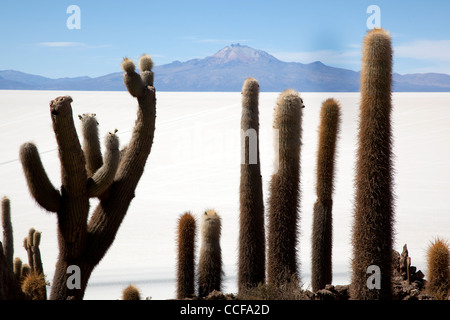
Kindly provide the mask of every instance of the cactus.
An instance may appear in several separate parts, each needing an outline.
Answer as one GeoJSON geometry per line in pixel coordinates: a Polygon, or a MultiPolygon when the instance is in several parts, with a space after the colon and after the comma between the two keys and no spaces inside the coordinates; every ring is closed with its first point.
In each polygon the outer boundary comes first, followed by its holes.
{"type": "Polygon", "coordinates": [[[316,189],[317,199],[314,205],[313,212],[312,253],[312,287],[313,291],[324,289],[326,284],[331,284],[332,278],[332,201],[335,152],[337,136],[339,131],[340,115],[340,107],[337,101],[333,99],[328,99],[323,102],[320,115],[319,140],[318,155],[317,153],[316,189]]]}
{"type": "Polygon", "coordinates": [[[151,60],[150,56],[143,56],[141,66],[148,69],[141,70],[143,77],[136,73],[134,63],[126,58],[122,64],[124,82],[130,94],[137,98],[138,104],[137,118],[131,139],[126,149],[119,153],[117,137],[113,133],[106,137],[106,151],[101,167],[84,153],[88,150],[98,158],[98,147],[94,145],[98,135],[96,130],[83,125],[84,141],[92,142],[90,146],[85,145],[83,151],[76,132],[71,107],[72,98],[68,96],[59,97],[50,102],[50,111],[53,128],[58,146],[58,150],[61,166],[61,187],[58,191],[50,181],[42,165],[36,146],[31,143],[24,144],[20,151],[20,157],[30,193],[43,208],[57,214],[59,254],[52,284],[50,299],[82,299],[90,276],[94,268],[101,260],[113,242],[117,232],[135,195],[135,190],[144,170],[145,165],[152,146],[155,128],[156,106],[155,90],[152,81],[151,60]],[[66,271],[70,265],[77,265],[81,271],[81,289],[71,289],[66,284],[70,274],[66,271]],[[98,197],[100,202],[91,214],[89,214],[89,197],[98,197]]]}
{"type": "Polygon", "coordinates": [[[5,257],[6,261],[6,265],[8,272],[13,272],[13,261],[14,253],[13,234],[13,230],[11,220],[11,216],[10,201],[7,197],[3,197],[1,201],[1,205],[2,215],[1,219],[3,231],[3,250],[5,257]]]}
{"type": "Polygon", "coordinates": [[[265,282],[265,240],[264,209],[262,185],[259,151],[259,114],[258,107],[259,85],[256,79],[249,78],[244,81],[242,92],[241,140],[241,161],[240,184],[240,212],[238,288],[239,291],[249,289],[265,282]]]}
{"type": "Polygon", "coordinates": [[[450,250],[448,242],[444,241],[443,239],[437,238],[429,247],[427,251],[427,265],[428,271],[426,287],[427,290],[438,298],[443,300],[446,299],[450,292],[450,250]]]}
{"type": "Polygon", "coordinates": [[[391,121],[392,52],[391,39],[388,33],[382,29],[373,29],[364,38],[361,78],[361,101],[360,110],[357,160],[355,185],[356,189],[352,243],[353,241],[352,280],[350,295],[351,299],[364,300],[392,299],[392,279],[393,213],[392,167],[391,152],[392,140],[391,121]],[[368,276],[367,269],[373,265],[377,266],[380,271],[380,288],[368,288],[367,283],[368,276]]]}
{"type": "Polygon", "coordinates": [[[195,295],[195,248],[196,226],[196,222],[194,216],[189,212],[185,212],[180,218],[178,222],[178,248],[177,281],[177,299],[190,298],[195,295]]]}
{"type": "Polygon", "coordinates": [[[221,229],[221,217],[213,210],[206,210],[202,216],[201,227],[201,244],[198,271],[198,294],[200,298],[205,297],[214,290],[221,291],[223,273],[222,266],[222,259],[220,243],[221,229]]]}
{"type": "Polygon", "coordinates": [[[138,288],[132,285],[128,285],[122,292],[122,300],[141,300],[141,296],[140,292],[138,288]]]}
{"type": "Polygon", "coordinates": [[[46,300],[46,287],[47,283],[46,282],[45,277],[42,273],[38,274],[34,272],[31,272],[25,276],[22,282],[21,287],[22,291],[31,297],[32,300],[46,300]]]}
{"type": "Polygon", "coordinates": [[[24,239],[24,247],[28,254],[28,259],[31,272],[33,272],[37,275],[44,274],[39,246],[40,244],[41,232],[37,231],[32,227],[29,231],[28,237],[24,239]]]}
{"type": "Polygon", "coordinates": [[[300,199],[300,171],[301,125],[303,102],[298,92],[294,90],[286,90],[278,96],[274,116],[274,127],[279,133],[279,142],[275,144],[275,154],[278,161],[278,170],[272,175],[269,187],[269,193],[268,205],[269,209],[268,226],[268,283],[278,285],[284,285],[292,281],[299,281],[300,277],[297,262],[298,226],[300,199]]]}
{"type": "Polygon", "coordinates": [[[31,269],[27,264],[23,264],[21,259],[17,256],[13,261],[13,254],[14,250],[13,243],[13,233],[11,219],[10,201],[7,197],[3,197],[1,202],[1,215],[3,234],[3,243],[0,241],[0,300],[20,300],[29,299],[30,297],[22,291],[20,286],[26,276],[30,273],[31,269]]]}

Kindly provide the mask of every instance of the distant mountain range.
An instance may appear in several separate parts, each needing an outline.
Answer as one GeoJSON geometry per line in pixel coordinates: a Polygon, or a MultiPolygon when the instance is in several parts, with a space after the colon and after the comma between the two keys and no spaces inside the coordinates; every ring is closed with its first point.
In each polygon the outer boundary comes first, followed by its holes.
{"type": "MultiPolygon", "coordinates": [[[[213,55],[202,59],[195,59],[184,62],[177,61],[167,64],[154,67],[155,79],[155,86],[158,91],[195,91],[218,92],[232,92],[241,91],[244,80],[249,77],[253,77],[259,81],[261,91],[272,92],[279,92],[288,88],[292,88],[302,92],[359,92],[359,72],[328,66],[319,61],[307,64],[292,62],[284,62],[261,50],[257,50],[245,45],[234,44],[224,48],[213,55]]],[[[122,72],[113,73],[103,76],[93,78],[89,77],[81,77],[53,79],[11,70],[0,71],[0,89],[33,90],[74,90],[97,91],[121,91],[125,90],[122,79],[122,72]]],[[[393,90],[397,92],[450,92],[450,75],[435,73],[393,75],[393,90]]]]}

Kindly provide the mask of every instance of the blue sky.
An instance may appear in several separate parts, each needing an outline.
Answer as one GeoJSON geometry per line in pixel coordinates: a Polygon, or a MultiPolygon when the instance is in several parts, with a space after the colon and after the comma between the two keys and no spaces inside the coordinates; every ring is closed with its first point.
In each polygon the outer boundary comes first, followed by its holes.
{"type": "Polygon", "coordinates": [[[307,63],[319,60],[328,65],[356,70],[360,69],[361,43],[367,29],[367,21],[371,14],[366,12],[369,5],[377,5],[380,9],[381,26],[391,32],[394,49],[394,71],[402,74],[409,73],[436,72],[450,74],[450,0],[415,1],[349,0],[345,1],[259,0],[229,0],[225,1],[207,0],[122,1],[48,0],[1,0],[0,5],[0,70],[11,69],[51,77],[98,76],[120,71],[120,62],[124,56],[136,59],[144,52],[152,55],[156,65],[166,64],[176,60],[184,61],[208,56],[233,43],[239,43],[268,52],[281,60],[307,63]],[[66,13],[69,5],[76,5],[80,10],[80,29],[69,29],[66,22],[74,12],[66,13]]]}

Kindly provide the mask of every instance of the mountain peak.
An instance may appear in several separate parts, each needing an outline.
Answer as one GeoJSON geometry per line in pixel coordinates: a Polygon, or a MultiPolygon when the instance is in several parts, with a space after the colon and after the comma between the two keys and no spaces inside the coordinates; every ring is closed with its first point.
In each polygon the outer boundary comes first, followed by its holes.
{"type": "Polygon", "coordinates": [[[211,57],[218,59],[220,62],[225,63],[236,61],[248,63],[260,61],[264,60],[269,61],[269,60],[273,61],[278,59],[263,51],[255,49],[248,46],[237,43],[238,44],[232,44],[222,49],[211,57]]]}

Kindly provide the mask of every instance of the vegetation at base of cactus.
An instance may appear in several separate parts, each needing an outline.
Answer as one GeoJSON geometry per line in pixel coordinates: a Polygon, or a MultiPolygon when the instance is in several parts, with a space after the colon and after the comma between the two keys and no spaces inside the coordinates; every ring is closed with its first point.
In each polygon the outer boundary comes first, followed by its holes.
{"type": "Polygon", "coordinates": [[[303,102],[298,92],[294,90],[285,90],[278,97],[274,115],[274,129],[278,130],[279,141],[275,142],[275,154],[278,164],[276,172],[272,175],[269,187],[268,211],[268,275],[268,283],[279,285],[293,281],[292,279],[300,280],[297,256],[299,209],[300,203],[300,156],[302,127],[301,126],[303,102]]]}
{"type": "Polygon", "coordinates": [[[138,288],[132,285],[129,285],[123,290],[122,295],[122,300],[141,300],[141,294],[138,288]]]}
{"type": "Polygon", "coordinates": [[[206,210],[202,216],[201,221],[201,241],[199,262],[198,269],[198,296],[201,298],[205,297],[214,290],[221,291],[223,274],[222,263],[222,258],[220,242],[221,232],[221,217],[213,210],[206,210]]]}
{"type": "Polygon", "coordinates": [[[32,300],[47,300],[46,293],[46,287],[48,284],[45,279],[45,277],[42,273],[38,274],[35,272],[30,272],[22,281],[21,288],[23,292],[30,296],[32,300]]]}
{"type": "Polygon", "coordinates": [[[353,238],[352,283],[350,293],[351,299],[362,300],[392,299],[392,260],[394,205],[392,185],[393,177],[392,163],[391,102],[392,68],[392,51],[390,34],[382,29],[373,29],[364,37],[361,77],[361,98],[359,126],[355,187],[356,187],[353,229],[353,238]],[[373,265],[379,267],[381,280],[380,289],[367,287],[367,268],[373,265]]]}
{"type": "Polygon", "coordinates": [[[264,208],[259,151],[259,112],[258,108],[259,90],[259,84],[254,78],[249,78],[244,81],[242,92],[241,138],[241,155],[240,182],[240,219],[239,242],[238,285],[238,290],[241,291],[265,282],[265,241],[264,208]]]}
{"type": "Polygon", "coordinates": [[[327,99],[322,105],[320,116],[318,152],[317,156],[316,183],[316,189],[317,199],[314,205],[313,212],[312,253],[312,287],[313,291],[324,289],[326,284],[331,284],[332,278],[332,210],[333,200],[332,200],[336,146],[336,143],[339,130],[340,118],[340,107],[338,102],[333,99],[327,99]]]}
{"type": "MultiPolygon", "coordinates": [[[[58,152],[61,165],[61,187],[59,191],[54,188],[43,168],[36,146],[30,143],[24,144],[20,152],[20,157],[29,189],[31,194],[42,207],[52,212],[57,212],[59,254],[51,288],[50,299],[82,299],[92,271],[101,260],[112,244],[134,196],[137,185],[143,173],[145,164],[152,147],[155,128],[156,106],[155,90],[148,81],[148,77],[144,80],[136,73],[134,63],[126,58],[121,66],[125,70],[124,82],[131,95],[137,98],[138,104],[137,117],[131,139],[125,151],[119,152],[114,133],[107,137],[113,142],[105,147],[113,151],[110,159],[105,155],[102,166],[90,175],[87,169],[87,158],[82,148],[75,128],[71,104],[73,99],[69,96],[58,97],[50,102],[50,113],[53,129],[58,147],[58,152]],[[77,265],[81,271],[81,289],[71,289],[66,284],[70,273],[66,272],[70,265],[77,265]],[[97,174],[105,166],[110,165],[99,180],[104,182],[100,191],[89,192],[97,174]],[[96,195],[101,201],[90,215],[89,211],[89,198],[96,195]],[[115,162],[112,166],[108,161],[115,162]]],[[[93,135],[88,140],[95,141],[98,135],[96,130],[87,130],[82,133],[93,135]]]]}
{"type": "Polygon", "coordinates": [[[177,278],[177,299],[190,298],[195,295],[195,248],[196,226],[196,222],[194,216],[189,212],[185,212],[180,218],[178,222],[178,232],[177,236],[178,244],[177,278]]]}
{"type": "Polygon", "coordinates": [[[426,289],[438,299],[445,300],[449,296],[450,292],[450,248],[448,242],[438,237],[429,247],[427,251],[427,278],[426,289]]]}

